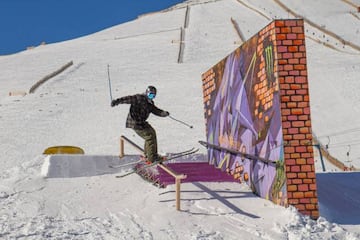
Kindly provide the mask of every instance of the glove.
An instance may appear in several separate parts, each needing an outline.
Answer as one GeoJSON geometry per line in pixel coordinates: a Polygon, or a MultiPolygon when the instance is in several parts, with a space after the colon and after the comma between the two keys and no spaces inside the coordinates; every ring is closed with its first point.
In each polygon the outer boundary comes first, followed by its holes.
{"type": "Polygon", "coordinates": [[[166,117],[170,115],[171,114],[167,111],[163,111],[161,115],[162,117],[166,117]]]}
{"type": "Polygon", "coordinates": [[[111,107],[113,107],[119,104],[120,102],[120,100],[119,99],[115,99],[111,101],[111,107]]]}

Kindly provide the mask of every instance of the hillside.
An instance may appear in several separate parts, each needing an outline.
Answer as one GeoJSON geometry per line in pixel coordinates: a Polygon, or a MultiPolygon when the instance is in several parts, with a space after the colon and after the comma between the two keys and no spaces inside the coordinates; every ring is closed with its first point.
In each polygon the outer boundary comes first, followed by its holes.
{"type": "MultiPolygon", "coordinates": [[[[148,84],[158,87],[157,105],[170,112],[172,116],[194,125],[192,130],[168,118],[151,117],[150,122],[157,131],[160,152],[177,152],[194,146],[200,147],[197,142],[206,138],[203,110],[201,74],[238,47],[242,42],[234,22],[246,40],[275,18],[292,18],[293,13],[306,19],[306,39],[311,110],[313,132],[334,157],[347,164],[360,168],[360,140],[358,136],[360,111],[359,76],[360,15],[356,8],[345,1],[329,0],[323,5],[322,1],[218,0],[190,0],[163,11],[144,15],[135,20],[78,39],[41,46],[34,49],[7,56],[0,56],[0,132],[0,170],[1,174],[0,193],[0,237],[6,239],[192,239],[235,239],[237,235],[251,239],[356,239],[360,232],[359,221],[353,221],[349,224],[331,223],[324,214],[317,222],[301,216],[292,208],[285,209],[253,195],[246,185],[231,183],[204,183],[182,184],[182,212],[174,212],[174,186],[158,190],[137,176],[132,176],[122,180],[115,179],[113,174],[87,174],[83,177],[71,178],[43,178],[40,173],[44,158],[42,153],[45,148],[55,145],[73,145],[82,147],[87,155],[103,155],[116,157],[119,153],[119,138],[122,133],[142,145],[142,140],[124,126],[129,106],[110,107],[107,66],[109,64],[113,97],[143,92],[148,84]],[[33,94],[9,96],[9,92],[27,92],[40,79],[58,69],[72,60],[74,65],[38,88],[33,94]],[[182,44],[181,62],[177,62],[182,44]]],[[[326,163],[327,171],[337,169],[326,163]]],[[[136,154],[132,149],[127,148],[125,153],[136,154]]],[[[200,148],[200,154],[206,154],[205,148],[200,148]]],[[[317,158],[317,170],[322,171],[317,158]]],[[[360,5],[358,0],[352,0],[353,4],[360,5]]]]}

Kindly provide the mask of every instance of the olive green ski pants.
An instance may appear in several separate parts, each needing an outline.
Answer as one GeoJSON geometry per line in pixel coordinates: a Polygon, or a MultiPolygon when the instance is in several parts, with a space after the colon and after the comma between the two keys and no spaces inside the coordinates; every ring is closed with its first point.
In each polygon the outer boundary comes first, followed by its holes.
{"type": "Polygon", "coordinates": [[[135,132],[141,137],[145,140],[144,146],[144,150],[145,156],[146,157],[148,161],[153,162],[157,160],[158,160],[157,145],[157,143],[156,132],[152,126],[148,125],[146,128],[142,129],[134,129],[135,132]]]}

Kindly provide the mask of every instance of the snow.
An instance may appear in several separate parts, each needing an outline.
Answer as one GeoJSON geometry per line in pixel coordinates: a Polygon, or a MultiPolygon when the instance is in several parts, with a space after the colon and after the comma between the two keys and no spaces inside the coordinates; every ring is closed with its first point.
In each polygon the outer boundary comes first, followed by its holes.
{"type": "MultiPolygon", "coordinates": [[[[143,140],[124,127],[128,108],[125,104],[111,109],[106,66],[109,64],[114,97],[143,92],[150,83],[158,88],[157,105],[170,112],[172,116],[194,125],[193,130],[171,119],[152,116],[149,120],[157,131],[160,152],[176,152],[195,146],[200,148],[200,155],[207,152],[196,141],[205,139],[203,112],[201,74],[223,58],[237,47],[239,39],[231,22],[231,17],[237,22],[245,37],[249,38],[270,22],[267,18],[240,3],[243,2],[270,18],[290,18],[289,14],[271,0],[224,0],[220,1],[192,0],[163,11],[142,16],[135,20],[91,35],[68,41],[41,46],[34,49],[7,56],[0,56],[0,153],[0,239],[239,239],[360,239],[360,214],[355,214],[359,207],[358,173],[331,173],[339,170],[325,161],[327,173],[321,173],[320,159],[316,159],[321,217],[315,221],[301,215],[292,207],[284,208],[254,195],[247,186],[235,183],[186,183],[181,185],[181,211],[175,211],[175,185],[162,189],[156,188],[135,174],[122,179],[114,178],[122,169],[111,169],[107,165],[119,162],[119,138],[122,133],[141,145],[143,140]],[[64,156],[45,157],[41,154],[47,147],[56,145],[72,145],[84,148],[86,155],[68,159],[64,156]],[[22,96],[9,96],[9,92],[28,92],[32,84],[72,60],[74,65],[39,88],[35,93],[22,96]],[[184,25],[186,5],[190,6],[189,26],[185,30],[185,43],[183,63],[177,64],[179,47],[180,29],[184,25]]],[[[358,136],[360,109],[359,52],[307,24],[305,28],[311,38],[306,39],[310,95],[313,130],[323,145],[329,144],[329,152],[345,163],[360,167],[360,152],[358,136]],[[331,48],[317,41],[326,42],[336,49],[331,48]]],[[[349,41],[359,45],[359,20],[348,12],[360,17],[354,8],[342,1],[332,1],[323,6],[320,1],[281,1],[291,9],[349,41]]],[[[131,159],[136,152],[125,145],[125,152],[131,159]]]]}

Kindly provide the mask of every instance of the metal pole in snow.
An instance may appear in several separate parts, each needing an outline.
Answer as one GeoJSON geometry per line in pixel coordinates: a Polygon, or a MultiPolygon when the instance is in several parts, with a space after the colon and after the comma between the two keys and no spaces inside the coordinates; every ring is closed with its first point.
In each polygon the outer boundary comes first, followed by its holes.
{"type": "Polygon", "coordinates": [[[109,66],[110,68],[109,64],[107,65],[108,79],[109,86],[110,98],[111,103],[113,99],[112,95],[111,84],[110,75],[109,66]]]}

